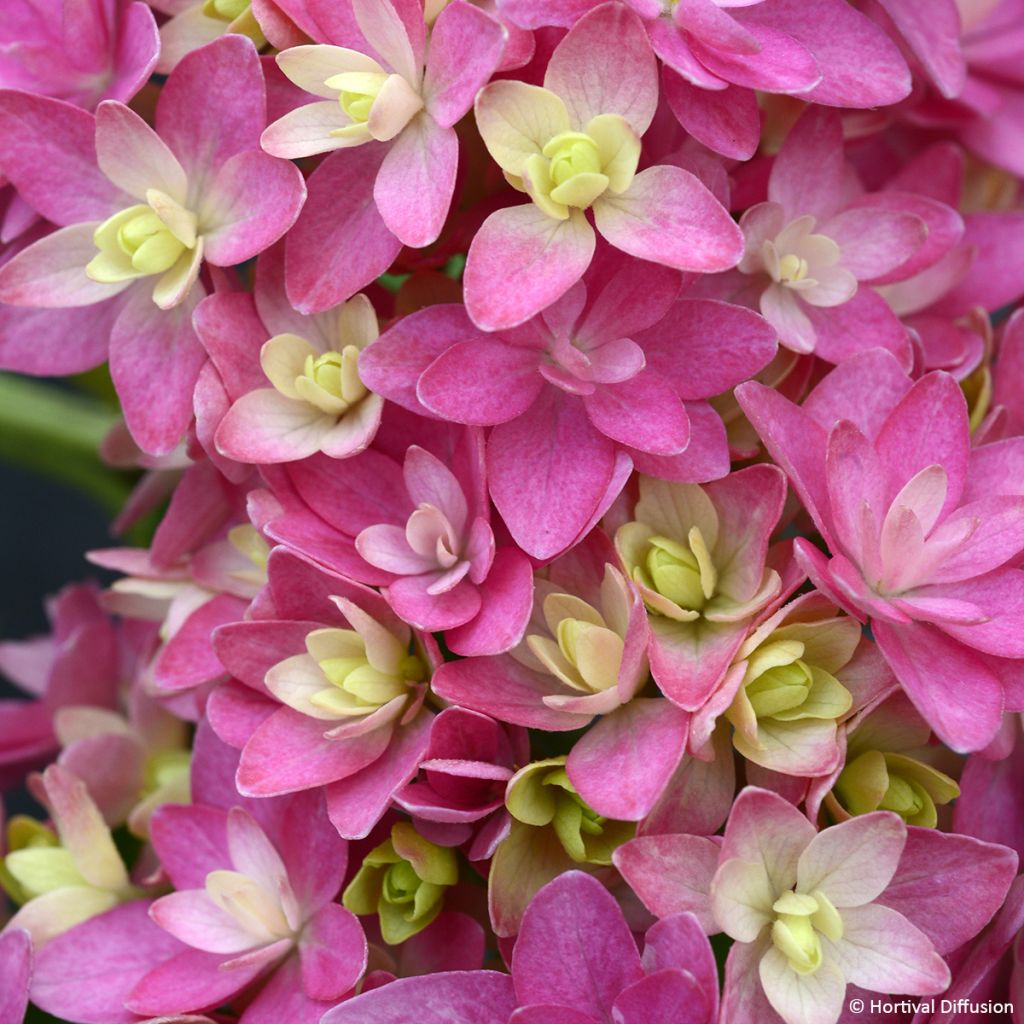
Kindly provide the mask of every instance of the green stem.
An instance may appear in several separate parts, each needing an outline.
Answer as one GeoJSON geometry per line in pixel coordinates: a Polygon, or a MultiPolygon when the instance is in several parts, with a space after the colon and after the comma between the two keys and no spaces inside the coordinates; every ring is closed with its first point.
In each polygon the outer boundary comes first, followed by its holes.
{"type": "Polygon", "coordinates": [[[117,418],[116,412],[97,400],[79,393],[11,374],[0,374],[0,459],[49,476],[88,495],[111,514],[119,509],[130,489],[130,479],[102,464],[98,455],[99,444],[117,418]]]}

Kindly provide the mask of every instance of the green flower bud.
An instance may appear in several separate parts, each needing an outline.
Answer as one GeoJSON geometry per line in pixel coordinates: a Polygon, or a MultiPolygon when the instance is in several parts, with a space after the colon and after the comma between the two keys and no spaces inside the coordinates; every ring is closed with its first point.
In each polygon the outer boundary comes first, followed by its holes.
{"type": "Polygon", "coordinates": [[[378,914],[383,940],[390,945],[397,945],[426,928],[441,913],[445,890],[458,882],[458,866],[455,850],[434,844],[420,836],[410,822],[398,822],[392,828],[390,838],[369,853],[355,876],[343,892],[342,905],[357,915],[378,914]]]}
{"type": "Polygon", "coordinates": [[[582,864],[611,865],[613,850],[635,835],[635,823],[615,821],[599,815],[582,800],[571,783],[565,770],[566,756],[534,762],[520,770],[510,782],[506,796],[506,807],[515,820],[534,827],[551,826],[566,853],[574,862],[582,864]]]}
{"type": "MultiPolygon", "coordinates": [[[[7,856],[0,860],[0,885],[16,905],[21,905],[40,893],[33,891],[30,883],[27,887],[14,873],[18,871],[17,856],[11,862],[11,855],[25,851],[57,851],[56,856],[64,854],[57,836],[50,828],[30,817],[23,815],[16,815],[10,819],[7,825],[7,856]]],[[[55,856],[45,852],[44,857],[55,856]]]]}
{"type": "Polygon", "coordinates": [[[933,767],[904,754],[867,750],[845,766],[837,781],[833,793],[841,807],[851,815],[858,815],[877,810],[888,810],[897,814],[910,825],[933,828],[938,824],[937,807],[948,803],[959,795],[959,787],[953,779],[933,767]]]}

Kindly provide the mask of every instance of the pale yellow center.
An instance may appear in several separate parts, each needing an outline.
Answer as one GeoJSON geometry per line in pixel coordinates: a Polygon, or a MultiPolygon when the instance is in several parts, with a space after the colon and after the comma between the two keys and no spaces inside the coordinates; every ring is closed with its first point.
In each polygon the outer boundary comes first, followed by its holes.
{"type": "Polygon", "coordinates": [[[843,925],[841,917],[834,906],[822,892],[816,891],[812,894],[803,894],[790,891],[779,898],[772,907],[776,917],[771,930],[771,937],[774,945],[787,959],[789,965],[797,974],[806,975],[814,974],[822,964],[822,950],[821,935],[835,943],[843,936],[843,925]]]}

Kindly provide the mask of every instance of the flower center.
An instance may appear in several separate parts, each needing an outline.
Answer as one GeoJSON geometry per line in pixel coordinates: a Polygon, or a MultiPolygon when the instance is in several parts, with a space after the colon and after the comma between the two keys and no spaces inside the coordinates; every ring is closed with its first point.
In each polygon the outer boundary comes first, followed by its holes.
{"type": "Polygon", "coordinates": [[[717,573],[700,529],[695,526],[688,531],[687,544],[659,535],[650,538],[648,551],[643,563],[633,569],[633,578],[637,583],[661,595],[682,609],[699,612],[714,594],[717,581],[717,573]]]}
{"type": "Polygon", "coordinates": [[[836,909],[824,894],[817,890],[812,894],[801,894],[794,891],[787,892],[774,903],[773,907],[776,917],[771,930],[771,936],[774,946],[785,955],[790,967],[797,973],[803,975],[815,974],[822,962],[821,935],[834,942],[842,938],[843,926],[841,917],[836,909]]]}
{"type": "Polygon", "coordinates": [[[791,253],[782,257],[779,261],[779,282],[788,285],[804,280],[808,276],[809,268],[807,260],[795,254],[791,253]]]}
{"type": "Polygon", "coordinates": [[[561,133],[550,140],[543,149],[543,155],[549,159],[549,174],[553,186],[563,185],[577,175],[600,173],[601,163],[597,146],[592,138],[583,133],[569,131],[561,133]]]}
{"type": "Polygon", "coordinates": [[[206,17],[228,22],[232,22],[248,11],[250,7],[250,0],[205,0],[203,5],[202,12],[206,17]]]}
{"type": "Polygon", "coordinates": [[[359,349],[354,345],[347,345],[341,352],[329,351],[315,357],[311,354],[306,357],[302,375],[295,380],[295,388],[301,397],[324,412],[340,416],[369,393],[358,375],[359,349]]]}
{"type": "Polygon", "coordinates": [[[373,105],[389,76],[385,72],[346,72],[333,76],[325,81],[326,87],[339,90],[338,101],[342,109],[355,124],[364,124],[368,122],[373,105]]]}
{"type": "Polygon", "coordinates": [[[327,647],[330,652],[318,659],[319,667],[330,686],[311,695],[310,702],[324,711],[343,716],[356,716],[369,714],[395,698],[406,694],[412,684],[423,681],[426,677],[426,670],[420,658],[412,653],[399,660],[391,672],[376,668],[371,664],[363,638],[354,630],[328,629],[316,631],[314,644],[306,643],[319,651],[327,647]]]}

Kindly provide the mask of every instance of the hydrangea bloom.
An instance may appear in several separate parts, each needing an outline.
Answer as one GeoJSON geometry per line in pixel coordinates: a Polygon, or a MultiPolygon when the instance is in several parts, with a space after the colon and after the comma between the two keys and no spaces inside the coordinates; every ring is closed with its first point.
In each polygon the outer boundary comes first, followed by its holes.
{"type": "MultiPolygon", "coordinates": [[[[6,0],[0,49],[0,367],[66,384],[0,378],[0,458],[43,468],[108,503],[115,539],[86,555],[104,581],[70,584],[46,605],[50,634],[0,642],[0,1019],[215,1024],[970,1024],[1020,1017],[1024,995],[1024,403],[1023,0],[6,0]]],[[[6,595],[20,602],[62,547],[40,528],[15,547],[6,595]]]]}

